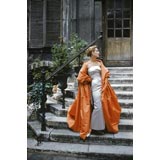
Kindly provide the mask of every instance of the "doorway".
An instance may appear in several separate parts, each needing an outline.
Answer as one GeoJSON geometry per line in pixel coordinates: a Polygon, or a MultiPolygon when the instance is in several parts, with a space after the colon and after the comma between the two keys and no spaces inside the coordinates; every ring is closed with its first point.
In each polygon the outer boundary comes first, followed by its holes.
{"type": "Polygon", "coordinates": [[[107,66],[132,66],[133,64],[133,43],[132,45],[133,39],[133,0],[107,0],[105,4],[106,4],[105,20],[104,18],[106,28],[102,29],[106,29],[105,34],[105,43],[104,41],[105,47],[105,52],[104,54],[105,58],[105,62],[107,66]]]}

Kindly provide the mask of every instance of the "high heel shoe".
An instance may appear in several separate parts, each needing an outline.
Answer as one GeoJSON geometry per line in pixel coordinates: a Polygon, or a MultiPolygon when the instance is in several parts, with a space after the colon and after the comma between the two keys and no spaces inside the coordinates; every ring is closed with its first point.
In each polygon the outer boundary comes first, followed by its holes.
{"type": "Polygon", "coordinates": [[[86,137],[88,137],[86,138],[90,137],[91,133],[88,133],[86,137]]]}
{"type": "Polygon", "coordinates": [[[89,140],[89,138],[91,134],[92,133],[89,133],[87,134],[85,139],[82,139],[80,136],[80,141],[81,139],[84,143],[88,138],[89,140]]]}

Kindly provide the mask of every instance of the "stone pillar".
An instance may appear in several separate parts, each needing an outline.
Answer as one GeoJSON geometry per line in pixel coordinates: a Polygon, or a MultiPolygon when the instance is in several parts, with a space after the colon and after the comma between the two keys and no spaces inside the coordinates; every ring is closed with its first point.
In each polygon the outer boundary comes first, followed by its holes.
{"type": "Polygon", "coordinates": [[[77,2],[79,1],[75,0],[70,0],[70,22],[69,20],[70,26],[70,33],[77,33],[78,29],[77,30],[78,26],[77,20],[78,14],[78,8],[77,10],[78,6],[78,3],[77,2]]]}
{"type": "Polygon", "coordinates": [[[70,0],[62,0],[62,33],[63,41],[65,42],[69,40],[69,32],[70,28],[69,30],[70,25],[69,24],[70,14],[69,9],[70,11],[70,5],[69,4],[70,0]]]}

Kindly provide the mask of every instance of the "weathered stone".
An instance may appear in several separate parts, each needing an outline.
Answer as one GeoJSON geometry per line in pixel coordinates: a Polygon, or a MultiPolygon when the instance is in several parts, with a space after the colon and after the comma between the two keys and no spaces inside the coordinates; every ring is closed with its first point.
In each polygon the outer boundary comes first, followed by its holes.
{"type": "Polygon", "coordinates": [[[128,160],[133,158],[133,148],[130,146],[123,146],[117,145],[119,146],[112,145],[106,146],[108,145],[100,145],[80,144],[61,143],[57,142],[44,142],[40,145],[38,146],[36,145],[36,141],[32,139],[28,139],[27,144],[28,160],[34,160],[32,159],[39,160],[48,160],[52,159],[53,160],[55,157],[59,160],[59,158],[62,159],[67,160],[71,159],[76,160],[83,160],[88,159],[86,160],[97,159],[104,160],[108,159],[113,160],[128,160]]]}
{"type": "MultiPolygon", "coordinates": [[[[85,142],[79,139],[79,132],[74,132],[69,129],[67,125],[66,118],[68,108],[73,102],[75,98],[69,97],[65,97],[66,104],[66,108],[62,109],[61,103],[57,100],[53,99],[53,97],[48,97],[46,105],[47,106],[46,119],[47,130],[42,132],[41,129],[41,121],[33,121],[27,122],[30,129],[29,132],[33,131],[34,137],[36,139],[40,138],[42,142],[38,142],[33,139],[27,139],[29,140],[27,145],[28,151],[28,160],[62,160],[91,160],[96,159],[103,160],[107,159],[112,160],[129,160],[133,159],[133,119],[133,86],[132,68],[130,67],[125,68],[121,67],[119,69],[115,67],[110,67],[109,69],[112,75],[110,79],[111,85],[114,89],[117,95],[119,103],[122,108],[121,117],[119,125],[119,132],[116,134],[110,134],[106,132],[104,135],[96,135],[92,134],[85,142]]],[[[72,83],[67,90],[68,91],[72,90],[72,83]]],[[[33,136],[30,133],[30,138],[33,136]]],[[[41,120],[41,114],[39,119],[41,120]]],[[[74,82],[69,82],[70,83],[74,82]]]]}

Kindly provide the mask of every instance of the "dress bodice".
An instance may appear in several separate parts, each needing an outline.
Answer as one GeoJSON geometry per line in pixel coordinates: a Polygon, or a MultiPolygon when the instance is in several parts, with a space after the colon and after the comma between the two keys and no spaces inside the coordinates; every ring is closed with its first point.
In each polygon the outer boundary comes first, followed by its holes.
{"type": "Polygon", "coordinates": [[[97,78],[95,79],[100,78],[101,78],[101,70],[100,66],[96,65],[97,66],[91,66],[88,70],[88,74],[92,77],[90,78],[94,79],[97,78]]]}
{"type": "Polygon", "coordinates": [[[88,69],[88,73],[92,79],[91,86],[93,87],[91,87],[93,92],[94,91],[101,89],[101,70],[100,66],[96,65],[97,66],[92,66],[88,69]]]}

